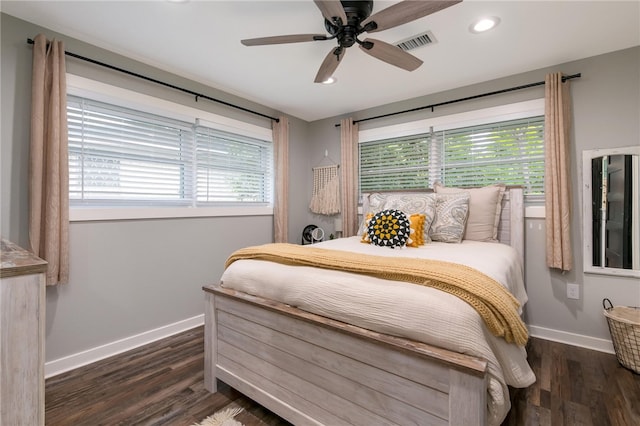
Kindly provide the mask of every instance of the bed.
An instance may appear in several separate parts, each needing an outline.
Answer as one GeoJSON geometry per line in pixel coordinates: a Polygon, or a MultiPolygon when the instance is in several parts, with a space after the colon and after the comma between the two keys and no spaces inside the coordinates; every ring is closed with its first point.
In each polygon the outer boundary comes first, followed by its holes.
{"type": "MultiPolygon", "coordinates": [[[[229,265],[218,284],[205,287],[205,387],[215,393],[218,378],[295,425],[499,425],[509,410],[508,386],[527,387],[536,379],[528,365],[524,348],[492,334],[476,310],[455,296],[434,288],[340,271],[287,265],[256,259],[241,259],[229,265]]],[[[507,288],[522,308],[526,300],[523,279],[523,196],[521,188],[507,188],[499,199],[494,235],[500,243],[464,240],[457,244],[430,242],[421,247],[396,249],[361,243],[361,236],[339,239],[319,244],[315,248],[398,257],[423,257],[451,263],[461,259],[507,288]],[[483,260],[477,253],[488,253],[491,261],[483,260]]],[[[367,194],[363,207],[365,213],[373,200],[367,194]]]]}

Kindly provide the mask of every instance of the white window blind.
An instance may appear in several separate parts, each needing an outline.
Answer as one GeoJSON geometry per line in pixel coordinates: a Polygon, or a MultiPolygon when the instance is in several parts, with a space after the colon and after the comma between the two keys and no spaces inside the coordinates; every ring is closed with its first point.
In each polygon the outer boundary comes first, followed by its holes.
{"type": "Polygon", "coordinates": [[[441,180],[446,186],[482,186],[498,182],[510,185],[520,185],[524,187],[524,191],[529,200],[544,196],[544,117],[536,117],[437,132],[434,135],[434,143],[440,148],[441,180]]]}
{"type": "Polygon", "coordinates": [[[198,204],[209,204],[218,202],[235,203],[253,203],[263,205],[269,204],[272,198],[273,185],[272,168],[273,160],[272,145],[268,142],[201,126],[196,126],[197,198],[198,204]]]}
{"type": "Polygon", "coordinates": [[[369,192],[378,190],[409,189],[423,188],[428,186],[428,182],[430,147],[430,135],[417,135],[409,137],[388,139],[360,144],[360,192],[369,192]]]}
{"type": "Polygon", "coordinates": [[[109,204],[190,204],[192,184],[188,170],[193,157],[192,124],[69,95],[67,103],[69,146],[69,190],[71,202],[102,205],[109,204]]]}
{"type": "Polygon", "coordinates": [[[122,205],[145,206],[211,206],[219,204],[268,205],[272,199],[272,172],[273,164],[271,143],[206,127],[183,121],[75,96],[69,95],[67,102],[69,142],[69,193],[71,205],[115,206],[122,205]]]}
{"type": "Polygon", "coordinates": [[[544,117],[540,116],[468,127],[444,130],[397,138],[360,143],[360,192],[368,192],[385,190],[431,188],[437,180],[448,186],[481,186],[499,182],[509,185],[523,185],[528,201],[544,196],[544,117]]]}

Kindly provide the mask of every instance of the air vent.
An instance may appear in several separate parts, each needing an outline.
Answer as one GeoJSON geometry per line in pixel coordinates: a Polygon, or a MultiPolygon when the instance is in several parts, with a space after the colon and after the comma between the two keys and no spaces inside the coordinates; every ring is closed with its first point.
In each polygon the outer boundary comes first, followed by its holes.
{"type": "Polygon", "coordinates": [[[396,46],[405,51],[413,50],[423,46],[435,43],[436,39],[430,31],[421,34],[402,41],[396,43],[396,46]]]}

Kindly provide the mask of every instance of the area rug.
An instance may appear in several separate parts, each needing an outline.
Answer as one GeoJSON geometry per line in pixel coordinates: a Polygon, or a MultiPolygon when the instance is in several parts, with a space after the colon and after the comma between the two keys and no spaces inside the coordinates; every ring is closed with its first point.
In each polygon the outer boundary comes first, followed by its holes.
{"type": "Polygon", "coordinates": [[[194,424],[191,426],[242,426],[244,425],[233,418],[245,410],[234,402],[232,402],[224,408],[218,411],[212,415],[206,418],[199,423],[194,424]]]}

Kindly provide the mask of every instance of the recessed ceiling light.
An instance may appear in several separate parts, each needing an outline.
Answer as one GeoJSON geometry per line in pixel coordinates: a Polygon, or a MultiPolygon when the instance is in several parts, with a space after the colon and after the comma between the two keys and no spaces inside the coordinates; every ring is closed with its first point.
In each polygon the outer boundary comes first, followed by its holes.
{"type": "Polygon", "coordinates": [[[326,85],[330,85],[335,83],[337,80],[338,79],[332,76],[322,82],[322,84],[326,85]]]}
{"type": "Polygon", "coordinates": [[[473,33],[482,33],[494,28],[499,24],[500,20],[498,17],[486,17],[478,20],[473,23],[468,29],[473,33]]]}

